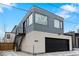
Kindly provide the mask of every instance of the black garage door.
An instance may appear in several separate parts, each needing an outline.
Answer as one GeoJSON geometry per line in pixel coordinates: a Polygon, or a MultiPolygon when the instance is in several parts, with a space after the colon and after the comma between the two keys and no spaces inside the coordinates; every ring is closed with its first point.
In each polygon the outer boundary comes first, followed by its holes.
{"type": "Polygon", "coordinates": [[[68,51],[69,49],[69,40],[63,39],[50,38],[46,38],[45,41],[45,45],[46,53],[49,52],[64,51],[68,51]]]}

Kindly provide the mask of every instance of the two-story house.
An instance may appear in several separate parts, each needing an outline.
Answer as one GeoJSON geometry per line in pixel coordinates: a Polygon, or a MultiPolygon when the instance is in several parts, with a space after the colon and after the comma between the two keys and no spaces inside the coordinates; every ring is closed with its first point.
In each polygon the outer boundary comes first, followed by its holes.
{"type": "Polygon", "coordinates": [[[34,6],[36,7],[32,7],[31,10],[28,11],[28,12],[23,19],[12,31],[12,32],[16,33],[15,39],[16,49],[17,50],[26,51],[24,52],[33,53],[45,53],[49,52],[62,51],[67,51],[72,50],[72,40],[71,36],[66,35],[62,34],[64,33],[64,25],[63,27],[64,23],[64,18],[61,17],[55,14],[41,8],[34,6]]]}

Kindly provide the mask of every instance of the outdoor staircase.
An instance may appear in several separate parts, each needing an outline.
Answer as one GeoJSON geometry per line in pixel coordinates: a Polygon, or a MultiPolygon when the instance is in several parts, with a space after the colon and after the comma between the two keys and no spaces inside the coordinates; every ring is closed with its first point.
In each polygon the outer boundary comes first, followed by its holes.
{"type": "Polygon", "coordinates": [[[21,44],[25,35],[25,33],[19,33],[19,34],[15,36],[15,38],[14,43],[16,47],[16,51],[21,51],[21,44]]]}

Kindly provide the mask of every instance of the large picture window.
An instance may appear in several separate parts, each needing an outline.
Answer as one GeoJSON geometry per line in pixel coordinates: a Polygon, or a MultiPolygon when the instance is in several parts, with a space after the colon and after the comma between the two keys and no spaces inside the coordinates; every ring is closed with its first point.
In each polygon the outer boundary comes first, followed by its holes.
{"type": "Polygon", "coordinates": [[[43,25],[47,25],[47,16],[46,16],[39,14],[36,13],[35,16],[35,23],[42,24],[43,25]]]}

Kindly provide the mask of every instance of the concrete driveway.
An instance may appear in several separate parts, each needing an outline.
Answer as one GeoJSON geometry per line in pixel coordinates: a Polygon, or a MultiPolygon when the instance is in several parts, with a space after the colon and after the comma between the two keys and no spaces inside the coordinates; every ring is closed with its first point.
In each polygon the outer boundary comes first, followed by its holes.
{"type": "Polygon", "coordinates": [[[55,52],[42,54],[39,54],[39,56],[79,56],[79,51],[65,51],[63,52],[55,52]]]}
{"type": "MultiPolygon", "coordinates": [[[[56,52],[48,53],[40,54],[35,55],[37,56],[79,56],[79,50],[75,50],[73,51],[68,51],[56,52]]],[[[23,52],[17,51],[19,52],[11,51],[0,51],[0,56],[34,56],[31,54],[29,54],[25,52],[23,52]]]]}

